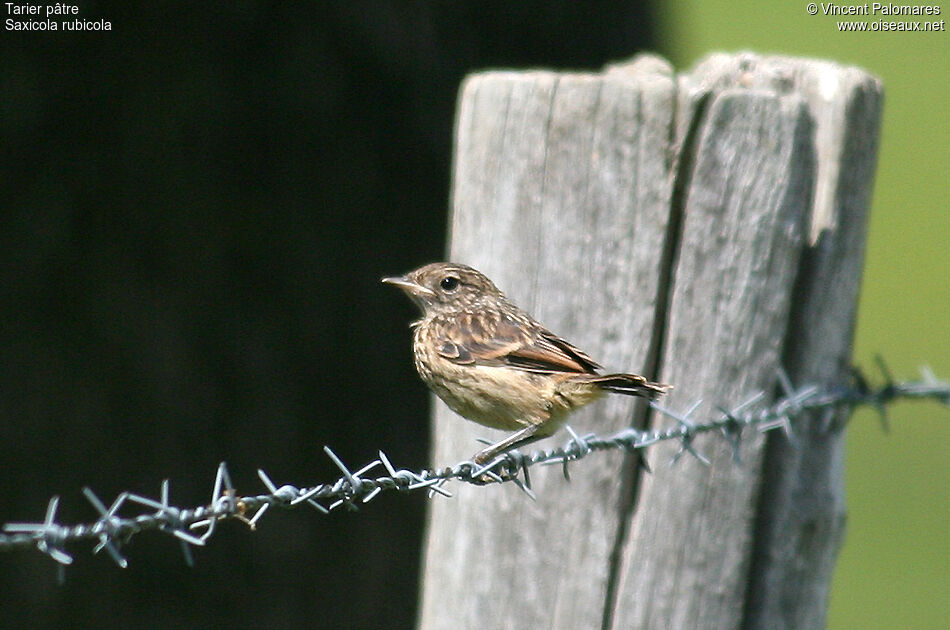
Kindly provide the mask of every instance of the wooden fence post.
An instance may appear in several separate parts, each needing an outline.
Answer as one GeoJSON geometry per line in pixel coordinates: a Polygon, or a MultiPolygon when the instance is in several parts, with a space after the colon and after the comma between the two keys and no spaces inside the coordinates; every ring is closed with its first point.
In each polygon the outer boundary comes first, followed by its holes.
{"type": "MultiPolygon", "coordinates": [[[[705,410],[737,405],[760,389],[772,394],[782,365],[792,379],[830,382],[846,377],[881,105],[880,83],[858,70],[823,62],[742,55],[714,55],[679,77],[658,57],[641,57],[594,74],[492,72],[469,77],[460,93],[450,258],[482,269],[517,303],[611,369],[640,372],[677,386],[663,405],[683,410],[702,398],[705,410]]],[[[792,447],[784,434],[744,435],[736,464],[730,444],[714,435],[697,438],[692,445],[710,460],[708,466],[688,455],[669,467],[676,445],[657,445],[646,452],[653,474],[643,474],[630,457],[617,452],[586,458],[565,482],[557,466],[531,475],[537,502],[513,486],[457,487],[456,498],[431,502],[426,544],[420,628],[808,628],[824,626],[830,575],[843,529],[842,432],[826,430],[828,417],[797,422],[792,447]]],[[[637,422],[660,426],[671,421],[616,395],[571,416],[577,431],[607,434],[637,422]]],[[[439,402],[436,408],[433,465],[457,461],[477,450],[476,436],[497,434],[460,420],[439,402]]]]}

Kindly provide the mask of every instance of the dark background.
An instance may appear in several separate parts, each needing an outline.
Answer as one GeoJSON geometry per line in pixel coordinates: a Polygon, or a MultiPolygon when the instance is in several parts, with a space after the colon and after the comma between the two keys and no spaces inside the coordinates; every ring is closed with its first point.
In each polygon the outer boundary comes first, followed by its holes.
{"type": "MultiPolygon", "coordinates": [[[[263,492],[254,470],[264,468],[278,484],[313,485],[339,476],[321,450],[325,443],[356,468],[383,449],[399,467],[427,467],[428,398],[411,365],[407,323],[415,314],[407,299],[378,279],[443,257],[450,177],[452,125],[457,87],[466,72],[489,67],[595,68],[653,46],[651,14],[638,2],[237,2],[80,2],[80,17],[111,22],[112,32],[2,33],[0,48],[0,436],[4,449],[0,491],[0,522],[41,521],[50,495],[62,495],[61,522],[89,522],[97,516],[79,492],[87,484],[108,503],[122,489],[157,497],[161,479],[170,478],[173,503],[192,507],[209,501],[216,464],[227,460],[239,493],[263,492]]],[[[132,564],[123,571],[87,543],[68,548],[77,558],[59,587],[54,562],[37,552],[0,553],[0,617],[5,627],[192,626],[409,628],[414,620],[424,497],[385,494],[358,512],[270,511],[255,534],[236,522],[226,523],[187,568],[174,538],[147,532],[122,549],[132,564]]]]}

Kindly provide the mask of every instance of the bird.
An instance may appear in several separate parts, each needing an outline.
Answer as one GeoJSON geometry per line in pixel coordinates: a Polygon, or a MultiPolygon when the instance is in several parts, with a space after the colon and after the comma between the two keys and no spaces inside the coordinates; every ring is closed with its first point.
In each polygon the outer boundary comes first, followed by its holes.
{"type": "Polygon", "coordinates": [[[653,399],[671,389],[670,385],[652,382],[642,375],[621,373],[601,374],[602,367],[586,353],[548,329],[506,298],[489,278],[470,266],[449,262],[438,262],[425,265],[403,276],[385,277],[382,282],[399,288],[421,309],[422,317],[412,323],[414,365],[422,381],[457,414],[482,426],[509,431],[510,435],[475,454],[472,461],[485,465],[506,452],[552,435],[562,426],[570,413],[610,392],[653,399]]]}

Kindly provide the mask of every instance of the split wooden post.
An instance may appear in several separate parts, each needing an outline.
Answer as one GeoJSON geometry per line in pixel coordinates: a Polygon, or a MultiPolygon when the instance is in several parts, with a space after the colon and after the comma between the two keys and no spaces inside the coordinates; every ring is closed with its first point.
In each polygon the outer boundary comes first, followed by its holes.
{"type": "MultiPolygon", "coordinates": [[[[491,71],[465,80],[458,111],[450,259],[482,269],[515,302],[612,370],[635,371],[677,386],[663,406],[683,410],[703,399],[697,414],[737,405],[760,390],[772,397],[782,366],[793,382],[831,382],[846,378],[881,108],[881,84],[864,72],[824,62],[743,54],[711,56],[687,74],[676,76],[663,59],[640,57],[597,74],[491,71]]],[[[590,457],[575,466],[567,483],[557,467],[532,474],[535,502],[514,487],[456,487],[456,498],[431,502],[425,552],[420,628],[818,628],[824,625],[831,572],[843,532],[842,431],[828,430],[829,418],[807,418],[796,423],[792,444],[783,433],[743,436],[737,464],[730,444],[714,434],[697,438],[692,446],[710,460],[709,466],[688,455],[669,466],[677,445],[657,445],[646,452],[653,474],[643,474],[633,458],[617,452],[590,457]]],[[[569,422],[581,433],[609,434],[637,422],[659,426],[672,421],[616,395],[574,414],[569,422]]],[[[459,419],[440,403],[436,404],[433,464],[466,458],[479,449],[476,436],[500,436],[459,419]]]]}

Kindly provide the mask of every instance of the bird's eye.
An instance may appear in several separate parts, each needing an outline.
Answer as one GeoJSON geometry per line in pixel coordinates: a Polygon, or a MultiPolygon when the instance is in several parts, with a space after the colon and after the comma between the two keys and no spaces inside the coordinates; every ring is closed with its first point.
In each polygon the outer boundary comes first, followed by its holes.
{"type": "Polygon", "coordinates": [[[446,276],[440,281],[440,285],[442,289],[448,292],[454,291],[458,288],[459,284],[459,279],[453,276],[446,276]]]}

